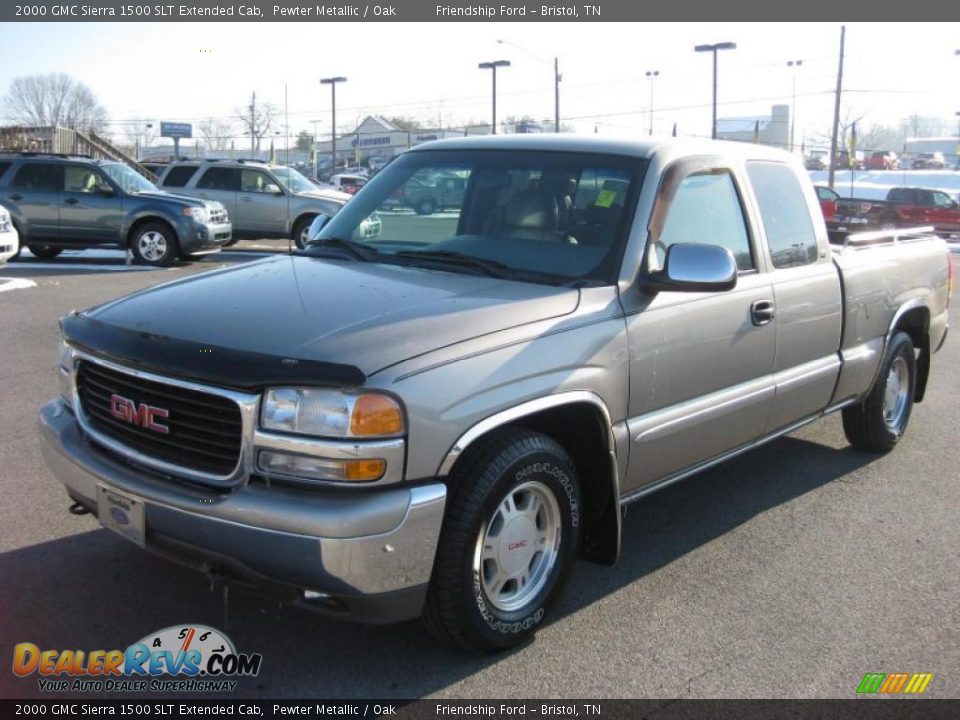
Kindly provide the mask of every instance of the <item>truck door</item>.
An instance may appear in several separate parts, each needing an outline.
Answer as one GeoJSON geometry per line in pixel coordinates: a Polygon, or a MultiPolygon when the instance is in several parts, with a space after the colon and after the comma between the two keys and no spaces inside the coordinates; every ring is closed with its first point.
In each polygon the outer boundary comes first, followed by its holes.
{"type": "Polygon", "coordinates": [[[715,158],[692,158],[672,164],[663,175],[645,252],[643,273],[661,268],[668,247],[677,242],[718,244],[733,251],[739,270],[736,289],[724,292],[700,292],[660,291],[650,296],[639,287],[623,295],[629,345],[630,387],[628,427],[632,443],[627,475],[622,488],[625,493],[695,466],[759,437],[764,430],[774,394],[772,374],[775,348],[775,327],[765,317],[774,300],[770,275],[765,271],[747,220],[742,183],[736,172],[715,158]],[[665,212],[662,222],[654,219],[665,212]]]}
{"type": "Polygon", "coordinates": [[[22,239],[30,242],[38,240],[60,238],[59,215],[59,167],[56,163],[28,161],[22,164],[16,171],[5,194],[4,200],[14,215],[19,215],[25,220],[28,237],[22,239]]]}
{"type": "Polygon", "coordinates": [[[793,169],[788,164],[766,161],[749,161],[747,165],[747,174],[756,199],[773,278],[774,303],[772,324],[776,332],[776,352],[773,370],[776,393],[766,431],[774,432],[824,409],[830,402],[840,369],[839,350],[842,325],[842,302],[839,274],[831,260],[826,236],[820,238],[811,214],[817,210],[812,198],[808,198],[793,169]]]}
{"type": "Polygon", "coordinates": [[[93,242],[116,243],[120,241],[120,231],[123,218],[123,197],[102,174],[89,165],[75,164],[64,164],[61,176],[60,199],[60,218],[61,234],[64,241],[81,244],[93,242]]]}
{"type": "Polygon", "coordinates": [[[928,222],[942,232],[953,233],[960,231],[960,209],[957,202],[941,191],[931,191],[931,201],[932,207],[928,208],[928,222]]]}

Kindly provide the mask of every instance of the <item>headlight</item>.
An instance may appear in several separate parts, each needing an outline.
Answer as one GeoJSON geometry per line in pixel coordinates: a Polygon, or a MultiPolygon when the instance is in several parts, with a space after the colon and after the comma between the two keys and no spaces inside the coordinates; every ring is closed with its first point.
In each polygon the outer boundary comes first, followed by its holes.
{"type": "Polygon", "coordinates": [[[326,389],[289,387],[269,389],[264,396],[261,417],[261,426],[266,429],[305,435],[342,438],[377,438],[398,436],[404,432],[403,413],[399,403],[389,396],[377,393],[348,394],[326,389]]]}
{"type": "Polygon", "coordinates": [[[11,226],[10,217],[9,213],[5,210],[0,210],[0,232],[8,232],[11,226]]]}
{"type": "Polygon", "coordinates": [[[207,223],[209,218],[208,212],[205,207],[185,207],[183,210],[183,214],[194,219],[197,223],[207,223]]]}

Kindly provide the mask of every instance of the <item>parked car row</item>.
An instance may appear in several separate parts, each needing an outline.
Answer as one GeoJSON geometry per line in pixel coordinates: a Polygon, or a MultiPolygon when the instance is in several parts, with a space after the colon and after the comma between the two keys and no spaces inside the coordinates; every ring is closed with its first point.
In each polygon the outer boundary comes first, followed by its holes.
{"type": "Polygon", "coordinates": [[[829,187],[817,186],[816,188],[824,219],[832,235],[841,235],[855,231],[892,230],[907,227],[933,226],[940,236],[953,237],[960,235],[960,203],[941,190],[909,187],[894,187],[889,190],[885,200],[854,198],[843,198],[829,187]]]}
{"type": "MultiPolygon", "coordinates": [[[[947,169],[947,164],[942,152],[930,152],[916,153],[902,157],[893,151],[885,150],[870,152],[856,151],[852,154],[846,149],[837,151],[833,169],[842,170],[873,170],[877,171],[909,169],[947,169]]],[[[820,171],[829,169],[830,165],[829,152],[825,150],[814,150],[807,155],[804,162],[807,170],[820,171]]]]}
{"type": "MultiPolygon", "coordinates": [[[[10,235],[20,241],[7,243],[0,215],[0,256],[16,257],[23,245],[40,258],[54,258],[66,249],[111,246],[129,248],[137,262],[152,265],[169,265],[177,259],[188,259],[215,252],[245,237],[290,237],[302,249],[311,222],[319,215],[334,216],[350,198],[351,194],[317,187],[292,168],[245,160],[173,162],[163,167],[158,187],[121,162],[95,160],[88,157],[31,153],[0,155],[0,205],[9,216],[10,235]]],[[[364,225],[365,238],[379,235],[379,219],[372,215],[364,225]]]]}

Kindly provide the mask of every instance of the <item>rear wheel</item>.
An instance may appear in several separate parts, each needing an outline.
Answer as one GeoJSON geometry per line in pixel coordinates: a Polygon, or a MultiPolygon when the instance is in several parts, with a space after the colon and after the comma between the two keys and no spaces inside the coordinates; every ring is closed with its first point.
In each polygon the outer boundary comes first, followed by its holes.
{"type": "Polygon", "coordinates": [[[131,249],[136,260],[140,263],[155,266],[169,266],[175,261],[179,254],[179,249],[176,237],[172,229],[162,223],[152,222],[147,222],[136,228],[131,241],[131,249]]]}
{"type": "Polygon", "coordinates": [[[845,408],[842,412],[845,435],[853,446],[869,452],[882,453],[890,451],[903,435],[908,424],[912,408],[916,381],[916,362],[913,343],[907,334],[901,332],[894,336],[887,351],[878,378],[863,403],[845,408]]]}
{"type": "Polygon", "coordinates": [[[885,216],[881,218],[880,225],[881,230],[888,231],[897,229],[898,225],[897,217],[893,216],[885,216]]]}
{"type": "Polygon", "coordinates": [[[57,257],[62,252],[61,248],[53,247],[49,245],[41,245],[28,245],[28,248],[33,255],[39,258],[46,259],[51,259],[57,257]]]}
{"type": "Polygon", "coordinates": [[[415,212],[419,215],[429,215],[434,213],[437,205],[432,198],[423,198],[416,203],[415,212]]]}
{"type": "Polygon", "coordinates": [[[546,435],[520,430],[508,430],[491,438],[465,458],[450,477],[451,492],[424,614],[426,627],[442,641],[470,649],[494,651],[514,646],[533,635],[558,595],[577,551],[581,521],[579,488],[573,464],[563,447],[546,435]]]}

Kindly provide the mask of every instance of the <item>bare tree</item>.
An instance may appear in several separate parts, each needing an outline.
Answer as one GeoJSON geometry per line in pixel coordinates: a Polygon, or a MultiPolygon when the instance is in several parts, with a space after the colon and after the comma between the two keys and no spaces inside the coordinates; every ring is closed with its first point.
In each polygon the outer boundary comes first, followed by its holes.
{"type": "Polygon", "coordinates": [[[208,118],[197,125],[198,132],[203,139],[207,150],[222,151],[229,149],[233,131],[233,125],[231,122],[215,118],[208,118]]]}
{"type": "Polygon", "coordinates": [[[107,121],[107,111],[99,102],[89,87],[62,73],[18,77],[11,82],[8,93],[3,102],[7,117],[14,123],[32,127],[43,127],[58,126],[81,130],[103,131],[107,121]]]}
{"type": "Polygon", "coordinates": [[[157,136],[159,128],[159,123],[142,118],[138,118],[131,121],[126,130],[126,135],[130,144],[139,150],[143,150],[149,147],[154,141],[157,136]]]}
{"type": "Polygon", "coordinates": [[[251,150],[260,150],[262,140],[270,131],[274,121],[278,114],[276,106],[269,102],[258,102],[256,92],[253,92],[249,104],[244,108],[237,108],[236,113],[245,130],[244,134],[251,137],[251,150]]]}

